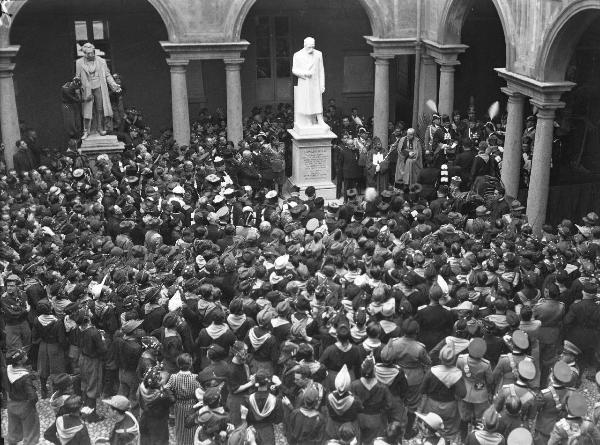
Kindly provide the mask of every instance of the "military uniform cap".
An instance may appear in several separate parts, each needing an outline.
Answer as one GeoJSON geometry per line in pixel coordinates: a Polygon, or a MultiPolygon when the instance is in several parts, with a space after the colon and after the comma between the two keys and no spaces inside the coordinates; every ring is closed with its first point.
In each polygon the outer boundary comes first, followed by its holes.
{"type": "Polygon", "coordinates": [[[340,207],[340,204],[336,201],[332,201],[328,203],[327,207],[330,212],[334,213],[338,211],[340,207]]]}
{"type": "Polygon", "coordinates": [[[573,343],[567,340],[564,340],[563,349],[568,352],[575,355],[581,355],[582,353],[581,349],[579,348],[573,343]]]}
{"type": "Polygon", "coordinates": [[[223,193],[226,197],[230,197],[234,195],[235,191],[234,189],[228,188],[223,193]]]}
{"type": "Polygon", "coordinates": [[[22,280],[21,279],[18,275],[14,274],[11,274],[6,278],[6,282],[12,282],[21,283],[22,280]]]}
{"type": "Polygon", "coordinates": [[[533,444],[533,437],[530,431],[523,427],[518,427],[510,432],[507,439],[507,445],[529,445],[533,444]]]}
{"type": "Polygon", "coordinates": [[[512,342],[515,347],[523,351],[529,348],[529,343],[530,345],[529,339],[527,333],[521,330],[517,330],[513,332],[512,338],[512,342]]]}
{"type": "Polygon", "coordinates": [[[305,207],[304,204],[298,204],[290,209],[290,213],[294,216],[298,216],[303,213],[305,207]]]}
{"type": "Polygon", "coordinates": [[[536,370],[535,365],[531,359],[526,358],[520,362],[519,361],[518,368],[518,372],[520,377],[527,380],[532,380],[536,374],[536,370]]]}
{"type": "Polygon", "coordinates": [[[383,200],[390,200],[393,195],[392,191],[386,189],[381,192],[381,196],[383,200]]]}
{"type": "Polygon", "coordinates": [[[221,182],[220,181],[219,177],[215,174],[211,174],[207,176],[206,179],[209,183],[215,184],[219,182],[221,182]]]}
{"type": "Polygon", "coordinates": [[[477,337],[471,339],[468,347],[469,355],[475,358],[479,359],[484,356],[487,349],[487,343],[481,338],[477,337]]]}
{"type": "Polygon", "coordinates": [[[75,169],[72,174],[73,177],[77,179],[82,178],[84,175],[84,170],[80,168],[79,169],[75,169]]]}
{"type": "Polygon", "coordinates": [[[554,379],[559,383],[567,384],[572,380],[573,372],[571,368],[563,361],[559,360],[554,364],[553,371],[553,375],[554,379]]]}
{"type": "Polygon", "coordinates": [[[318,219],[314,218],[311,218],[306,224],[306,230],[309,232],[313,232],[319,227],[319,223],[318,219]]]}
{"type": "Polygon", "coordinates": [[[587,402],[585,396],[579,392],[573,391],[569,396],[566,403],[568,412],[570,416],[575,417],[582,417],[586,415],[587,411],[587,402]]]}

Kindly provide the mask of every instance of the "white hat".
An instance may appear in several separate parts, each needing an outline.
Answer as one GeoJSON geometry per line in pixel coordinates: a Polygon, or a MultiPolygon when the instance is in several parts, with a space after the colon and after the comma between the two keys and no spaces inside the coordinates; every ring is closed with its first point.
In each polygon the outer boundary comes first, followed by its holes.
{"type": "Polygon", "coordinates": [[[224,201],[224,197],[223,196],[219,194],[220,195],[216,195],[213,200],[214,203],[219,203],[224,201]]]}
{"type": "Polygon", "coordinates": [[[289,260],[289,255],[284,255],[277,258],[276,259],[274,263],[274,266],[276,270],[284,269],[287,265],[289,260]]]}
{"type": "Polygon", "coordinates": [[[181,185],[177,185],[173,190],[172,193],[177,194],[181,194],[181,195],[185,194],[185,190],[181,185]]]}
{"type": "Polygon", "coordinates": [[[436,432],[440,432],[444,427],[443,421],[441,417],[436,414],[431,412],[426,414],[422,414],[415,411],[415,415],[425,422],[430,428],[436,432]]]}
{"type": "Polygon", "coordinates": [[[335,387],[338,392],[343,393],[350,388],[351,378],[346,364],[345,363],[338,373],[335,379],[335,387]]]}
{"type": "Polygon", "coordinates": [[[170,300],[169,300],[168,305],[168,309],[171,313],[172,312],[182,307],[183,303],[179,290],[178,289],[170,300]]]}
{"type": "Polygon", "coordinates": [[[265,196],[267,199],[271,199],[276,197],[277,196],[277,192],[275,190],[271,190],[265,196]]]}

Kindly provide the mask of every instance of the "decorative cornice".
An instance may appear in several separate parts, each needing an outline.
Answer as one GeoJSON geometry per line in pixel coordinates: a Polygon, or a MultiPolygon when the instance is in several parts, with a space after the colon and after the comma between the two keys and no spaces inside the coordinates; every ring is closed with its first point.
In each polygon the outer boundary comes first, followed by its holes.
{"type": "Polygon", "coordinates": [[[543,82],[523,75],[508,71],[506,68],[494,68],[498,75],[507,81],[507,88],[503,92],[509,91],[512,93],[518,93],[524,96],[532,98],[531,102],[539,108],[560,108],[565,105],[559,100],[564,93],[571,90],[576,84],[572,82],[565,81],[555,82],[543,82]]]}
{"type": "Polygon", "coordinates": [[[364,36],[368,44],[373,47],[373,52],[371,55],[375,58],[392,58],[396,56],[403,55],[414,54],[416,51],[416,46],[417,42],[415,38],[382,38],[371,36],[364,36]]]}
{"type": "Polygon", "coordinates": [[[160,42],[164,51],[169,54],[170,59],[174,60],[178,59],[189,60],[233,59],[240,59],[241,52],[246,50],[250,44],[247,40],[241,40],[236,42],[182,43],[169,42],[167,41],[160,42]]]}
{"type": "Polygon", "coordinates": [[[422,41],[425,45],[427,53],[434,58],[437,63],[441,65],[459,65],[460,63],[457,59],[459,54],[464,53],[469,46],[462,44],[441,44],[437,42],[426,39],[422,41]]]}

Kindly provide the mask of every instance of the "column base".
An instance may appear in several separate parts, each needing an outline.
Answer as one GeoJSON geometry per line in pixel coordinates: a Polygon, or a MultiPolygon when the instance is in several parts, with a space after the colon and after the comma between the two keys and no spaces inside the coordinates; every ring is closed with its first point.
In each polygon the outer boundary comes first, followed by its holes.
{"type": "Polygon", "coordinates": [[[88,135],[90,136],[83,140],[79,150],[81,154],[90,155],[120,153],[124,150],[124,143],[119,141],[115,135],[108,135],[102,136],[97,133],[88,135]]]}

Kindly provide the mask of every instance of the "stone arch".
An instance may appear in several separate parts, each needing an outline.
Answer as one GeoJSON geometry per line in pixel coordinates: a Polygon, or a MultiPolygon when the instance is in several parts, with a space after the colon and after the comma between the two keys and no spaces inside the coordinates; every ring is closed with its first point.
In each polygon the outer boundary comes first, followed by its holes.
{"type": "Polygon", "coordinates": [[[579,0],[567,6],[548,27],[542,39],[543,44],[537,57],[535,75],[537,80],[548,82],[564,80],[565,74],[573,52],[583,34],[592,22],[600,16],[600,0],[579,0]]]}
{"type": "MultiPolygon", "coordinates": [[[[457,44],[461,43],[461,35],[462,29],[474,2],[480,0],[448,0],[442,12],[437,33],[438,42],[442,44],[457,44]]],[[[500,0],[492,0],[501,22],[504,35],[506,51],[506,65],[510,67],[514,57],[515,50],[510,38],[513,26],[510,12],[505,8],[500,0]]]]}
{"type": "MultiPolygon", "coordinates": [[[[177,22],[176,17],[169,0],[146,0],[157,12],[161,18],[164,24],[168,34],[169,40],[174,42],[178,41],[178,36],[177,29],[179,28],[177,22]]],[[[22,8],[27,3],[32,0],[17,0],[11,2],[8,6],[8,11],[12,16],[13,23],[22,8]]],[[[2,46],[8,46],[10,42],[9,34],[7,33],[4,35],[0,35],[2,46]]]]}
{"type": "MultiPolygon", "coordinates": [[[[230,37],[232,41],[239,41],[241,37],[242,28],[250,10],[257,0],[239,0],[235,6],[231,8],[226,21],[226,29],[231,29],[231,33],[230,37]]],[[[384,37],[385,32],[383,20],[384,14],[376,0],[358,0],[368,17],[373,35],[377,37],[384,37]]]]}

